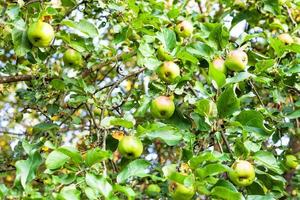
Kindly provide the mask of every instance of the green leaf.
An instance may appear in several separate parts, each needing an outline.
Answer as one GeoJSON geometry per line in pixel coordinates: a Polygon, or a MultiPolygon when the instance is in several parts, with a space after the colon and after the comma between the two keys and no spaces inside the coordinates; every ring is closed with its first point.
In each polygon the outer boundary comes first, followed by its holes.
{"type": "Polygon", "coordinates": [[[63,81],[59,79],[53,79],[50,84],[51,84],[53,88],[57,90],[62,91],[65,89],[65,85],[63,81]]]}
{"type": "Polygon", "coordinates": [[[38,151],[35,151],[35,152],[31,154],[27,160],[21,160],[17,161],[15,165],[16,167],[16,180],[21,182],[21,185],[24,187],[22,188],[26,188],[26,184],[31,181],[36,177],[35,174],[38,168],[42,162],[42,158],[38,151]]]}
{"type": "Polygon", "coordinates": [[[191,52],[188,52],[186,48],[181,48],[176,54],[176,56],[177,58],[182,60],[183,61],[188,61],[194,64],[197,64],[198,62],[197,56],[196,58],[193,54],[189,53],[191,52]]]}
{"type": "Polygon", "coordinates": [[[59,129],[59,126],[55,124],[51,123],[47,123],[44,122],[40,123],[34,126],[33,129],[33,133],[48,132],[55,131],[59,129]]]}
{"type": "Polygon", "coordinates": [[[118,174],[117,178],[117,182],[119,183],[123,183],[131,177],[144,177],[149,175],[146,172],[147,168],[151,165],[148,161],[142,159],[138,159],[131,162],[118,174]]]}
{"type": "Polygon", "coordinates": [[[287,118],[291,119],[295,119],[300,118],[300,109],[298,110],[297,110],[293,112],[288,115],[287,114],[287,118]]]}
{"type": "Polygon", "coordinates": [[[199,155],[190,159],[189,164],[192,169],[195,169],[199,167],[202,163],[207,162],[213,162],[218,161],[221,156],[222,155],[219,155],[215,152],[204,152],[199,155]]]}
{"type": "Polygon", "coordinates": [[[215,50],[213,48],[206,44],[204,43],[198,42],[194,44],[193,43],[192,47],[187,48],[187,51],[191,53],[199,58],[204,58],[208,60],[214,56],[215,50]]]}
{"type": "Polygon", "coordinates": [[[129,187],[125,186],[122,186],[117,184],[113,187],[115,192],[116,191],[117,191],[122,193],[126,195],[127,196],[127,200],[134,200],[136,195],[134,191],[129,187]]]}
{"type": "Polygon", "coordinates": [[[197,169],[196,172],[201,178],[202,179],[203,179],[208,176],[213,176],[217,175],[221,173],[227,172],[229,169],[230,168],[226,166],[219,163],[214,163],[216,164],[209,164],[203,167],[197,169]]]}
{"type": "Polygon", "coordinates": [[[147,58],[147,57],[151,57],[153,56],[155,52],[153,48],[154,47],[149,46],[151,45],[145,42],[141,42],[138,51],[139,49],[139,51],[143,56],[147,58]]]}
{"type": "Polygon", "coordinates": [[[98,196],[95,191],[96,190],[94,190],[90,187],[85,187],[84,191],[89,200],[97,200],[97,196],[98,196]]]}
{"type": "Polygon", "coordinates": [[[241,193],[233,191],[230,189],[226,187],[218,186],[217,186],[213,188],[211,192],[211,195],[217,198],[219,198],[225,200],[243,200],[244,198],[241,193]]]}
{"type": "Polygon", "coordinates": [[[211,128],[211,124],[210,126],[209,121],[206,120],[206,117],[202,116],[197,113],[191,113],[191,117],[193,120],[196,126],[196,129],[200,131],[209,131],[211,128]]]}
{"type": "Polygon", "coordinates": [[[109,182],[102,176],[95,175],[90,173],[87,173],[85,179],[87,185],[94,189],[96,191],[103,195],[106,199],[112,194],[113,188],[109,182]]]}
{"type": "Polygon", "coordinates": [[[69,160],[70,160],[70,157],[63,153],[55,150],[56,151],[52,151],[47,157],[45,163],[47,168],[51,170],[53,170],[57,169],[61,167],[69,160]]]}
{"type": "Polygon", "coordinates": [[[232,77],[231,78],[227,78],[226,80],[226,84],[236,83],[249,79],[250,77],[254,77],[254,75],[248,72],[241,72],[232,77]]]}
{"type": "Polygon", "coordinates": [[[216,117],[217,115],[217,109],[216,104],[212,101],[208,99],[200,99],[202,100],[198,100],[195,105],[196,107],[195,112],[203,116],[211,116],[216,117]]]}
{"type": "Polygon", "coordinates": [[[259,151],[254,154],[254,160],[260,165],[264,166],[269,169],[276,173],[280,174],[284,173],[283,172],[280,167],[278,162],[277,161],[272,152],[264,151],[259,151]]]}
{"type": "Polygon", "coordinates": [[[144,127],[140,126],[138,128],[138,134],[144,136],[142,137],[147,137],[152,140],[153,139],[158,138],[164,141],[167,145],[172,146],[177,144],[181,141],[182,137],[182,136],[179,131],[179,130],[174,127],[161,124],[157,123],[154,123],[149,126],[144,127]]]}
{"type": "Polygon", "coordinates": [[[73,186],[70,186],[66,187],[62,188],[62,189],[59,194],[57,199],[60,200],[80,200],[80,198],[81,192],[74,187],[73,186]]]}
{"type": "Polygon", "coordinates": [[[15,22],[14,27],[11,34],[15,52],[16,52],[17,56],[23,56],[28,52],[30,51],[30,43],[27,36],[26,27],[26,23],[21,19],[19,19],[19,20],[15,22]]]}
{"type": "Polygon", "coordinates": [[[4,184],[0,184],[0,197],[4,199],[4,198],[6,195],[8,191],[8,189],[4,184]]]}
{"type": "Polygon", "coordinates": [[[210,78],[214,81],[215,84],[213,85],[217,88],[221,88],[224,85],[226,81],[226,77],[225,74],[217,70],[210,64],[209,67],[209,74],[210,78]]]}
{"type": "Polygon", "coordinates": [[[275,60],[273,59],[270,59],[266,60],[262,60],[258,61],[255,65],[255,72],[260,73],[258,72],[263,72],[270,68],[270,67],[274,66],[275,62],[275,60]]]}
{"type": "Polygon", "coordinates": [[[161,29],[163,30],[157,34],[157,38],[159,39],[162,44],[164,48],[165,49],[170,52],[175,48],[176,44],[176,36],[174,32],[175,31],[169,30],[171,29],[163,28],[165,29],[161,29]]]}
{"type": "Polygon", "coordinates": [[[134,124],[132,121],[127,120],[120,118],[115,118],[111,120],[110,121],[110,125],[117,126],[121,126],[127,128],[133,128],[134,124]]]}
{"type": "Polygon", "coordinates": [[[236,120],[240,122],[243,126],[243,130],[244,129],[248,131],[255,132],[259,133],[263,135],[267,135],[271,133],[273,131],[268,129],[267,129],[264,124],[264,117],[260,112],[253,110],[243,110],[236,118],[236,120]]]}
{"type": "Polygon", "coordinates": [[[268,194],[264,195],[249,195],[247,198],[247,200],[276,200],[271,194],[268,194]]]}
{"type": "Polygon", "coordinates": [[[235,93],[235,90],[233,85],[229,85],[225,90],[219,97],[217,100],[217,105],[218,113],[221,118],[227,117],[234,113],[236,111],[240,109],[240,101],[237,97],[235,93]]]}
{"type": "Polygon", "coordinates": [[[77,22],[69,20],[64,20],[60,23],[63,25],[65,25],[78,31],[79,31],[86,36],[91,38],[99,36],[98,35],[98,31],[96,27],[91,23],[88,21],[84,19],[82,19],[78,22],[77,22]]]}
{"type": "Polygon", "coordinates": [[[108,151],[101,150],[98,146],[97,148],[93,149],[87,151],[86,156],[86,164],[89,166],[91,166],[95,164],[95,163],[99,163],[109,158],[112,158],[112,152],[108,151]]]}
{"type": "Polygon", "coordinates": [[[73,147],[67,146],[64,146],[60,147],[56,150],[58,151],[65,154],[66,155],[70,157],[72,161],[76,163],[80,163],[82,160],[81,154],[80,154],[78,150],[73,147]]]}

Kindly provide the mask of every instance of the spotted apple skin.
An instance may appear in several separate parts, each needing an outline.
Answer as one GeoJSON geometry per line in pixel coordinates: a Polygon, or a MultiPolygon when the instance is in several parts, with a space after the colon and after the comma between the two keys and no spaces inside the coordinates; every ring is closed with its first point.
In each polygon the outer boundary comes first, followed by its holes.
{"type": "Polygon", "coordinates": [[[188,200],[192,199],[195,193],[195,189],[194,186],[192,186],[188,187],[182,184],[175,182],[171,182],[169,185],[169,191],[173,200],[188,200]]]}
{"type": "Polygon", "coordinates": [[[232,165],[232,169],[229,173],[229,178],[235,185],[240,186],[248,186],[252,184],[254,182],[255,178],[255,170],[253,166],[250,162],[243,160],[238,160],[232,165]]]}

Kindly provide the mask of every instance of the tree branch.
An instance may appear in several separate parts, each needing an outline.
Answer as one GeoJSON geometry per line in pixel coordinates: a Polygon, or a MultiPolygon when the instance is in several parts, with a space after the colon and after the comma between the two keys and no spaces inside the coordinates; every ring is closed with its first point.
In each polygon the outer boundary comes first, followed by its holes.
{"type": "MultiPolygon", "coordinates": [[[[39,76],[33,75],[15,75],[11,76],[0,76],[0,84],[6,83],[10,83],[24,81],[29,81],[40,78],[39,76]]],[[[82,73],[82,77],[84,78],[89,75],[93,72],[105,66],[110,64],[115,61],[117,61],[125,55],[128,54],[128,56],[132,56],[136,54],[135,52],[127,53],[128,52],[117,55],[116,57],[115,57],[103,63],[98,64],[100,65],[96,65],[90,69],[85,69],[82,73]]],[[[53,77],[46,77],[45,80],[49,81],[55,78],[53,77]]]]}

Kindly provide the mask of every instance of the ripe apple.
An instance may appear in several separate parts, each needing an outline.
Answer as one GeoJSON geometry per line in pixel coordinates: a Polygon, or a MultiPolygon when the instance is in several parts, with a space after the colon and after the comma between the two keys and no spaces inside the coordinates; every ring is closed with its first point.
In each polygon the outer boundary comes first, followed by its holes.
{"type": "Polygon", "coordinates": [[[226,62],[221,58],[216,58],[212,61],[211,66],[211,67],[217,71],[221,72],[225,74],[226,74],[227,70],[227,69],[224,63],[226,62]]]}
{"type": "Polygon", "coordinates": [[[55,36],[54,30],[52,26],[45,22],[39,21],[30,25],[27,31],[28,38],[32,45],[36,46],[37,47],[46,47],[50,46],[50,45],[53,40],[55,36]]]}
{"type": "Polygon", "coordinates": [[[287,167],[294,169],[296,169],[299,163],[298,162],[296,156],[292,155],[286,155],[285,160],[286,160],[285,163],[287,167]]]}
{"type": "Polygon", "coordinates": [[[182,184],[175,182],[171,182],[169,185],[169,191],[173,200],[191,200],[195,193],[195,188],[192,186],[188,187],[182,184]]]}
{"type": "Polygon", "coordinates": [[[140,139],[134,136],[124,136],[119,142],[118,146],[118,150],[121,154],[127,158],[132,159],[130,158],[135,158],[139,157],[142,154],[143,150],[143,145],[140,139]]]}
{"type": "Polygon", "coordinates": [[[79,66],[82,64],[82,58],[81,54],[73,49],[69,49],[64,53],[63,58],[63,60],[65,65],[68,66],[72,67],[79,66]]]}
{"type": "Polygon", "coordinates": [[[232,171],[228,172],[230,173],[228,174],[230,179],[235,185],[240,186],[248,186],[252,184],[255,178],[255,171],[253,165],[247,161],[243,160],[239,160],[235,161],[231,168],[232,168],[232,171]]]}
{"type": "Polygon", "coordinates": [[[160,46],[159,47],[157,51],[158,58],[161,60],[165,60],[169,61],[173,60],[173,58],[171,54],[167,51],[166,51],[162,45],[160,46]]]}
{"type": "Polygon", "coordinates": [[[226,58],[225,62],[225,66],[229,69],[233,71],[241,71],[245,70],[246,66],[248,62],[248,58],[247,54],[243,51],[238,49],[239,50],[234,50],[230,52],[229,53],[226,58]]]}
{"type": "Polygon", "coordinates": [[[175,30],[179,36],[185,37],[189,37],[192,34],[193,30],[193,24],[190,22],[185,20],[183,21],[182,21],[178,24],[176,25],[175,30]]]}
{"type": "Polygon", "coordinates": [[[173,83],[176,79],[176,78],[180,76],[180,70],[179,66],[175,63],[171,61],[165,61],[158,69],[157,71],[158,75],[160,78],[161,79],[167,83],[173,83]]]}
{"type": "Polygon", "coordinates": [[[175,110],[175,105],[171,97],[164,96],[160,96],[152,100],[150,109],[153,116],[157,118],[166,119],[170,118],[173,114],[175,110]]]}
{"type": "Polygon", "coordinates": [[[281,34],[277,36],[280,41],[287,45],[292,44],[294,41],[290,34],[286,33],[282,33],[284,34],[281,34]]]}
{"type": "Polygon", "coordinates": [[[154,197],[158,196],[161,191],[160,187],[156,184],[151,184],[146,188],[145,193],[150,197],[154,197]]]}

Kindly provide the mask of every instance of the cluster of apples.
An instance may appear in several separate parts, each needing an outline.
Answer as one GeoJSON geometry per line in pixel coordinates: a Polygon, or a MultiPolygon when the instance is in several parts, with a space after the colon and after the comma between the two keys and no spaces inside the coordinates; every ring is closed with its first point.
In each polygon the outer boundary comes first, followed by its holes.
{"type": "MultiPolygon", "coordinates": [[[[180,68],[173,60],[172,62],[173,58],[170,54],[170,53],[165,50],[163,46],[159,46],[158,50],[157,51],[158,58],[159,58],[164,61],[161,66],[157,69],[157,74],[159,78],[167,84],[173,84],[180,76],[180,68]]],[[[171,117],[173,114],[175,110],[175,105],[172,96],[160,96],[152,100],[150,109],[152,114],[155,118],[163,119],[167,119],[171,117]]],[[[175,30],[178,35],[178,36],[183,37],[183,38],[188,37],[192,34],[193,30],[193,26],[191,22],[184,20],[182,21],[176,25],[175,30]]]]}
{"type": "MultiPolygon", "coordinates": [[[[38,21],[33,23],[28,27],[27,34],[29,40],[32,45],[36,47],[49,47],[53,41],[55,37],[55,33],[53,27],[48,23],[44,22],[41,20],[38,21]]],[[[67,66],[74,67],[81,66],[82,64],[82,58],[81,54],[73,49],[69,48],[71,49],[66,50],[63,56],[63,60],[65,65],[67,66]]]]}

